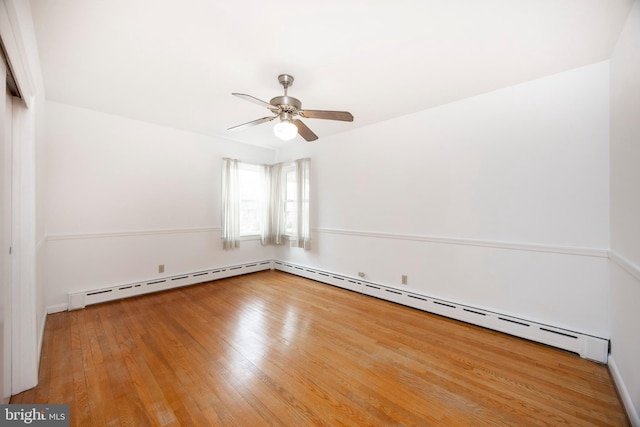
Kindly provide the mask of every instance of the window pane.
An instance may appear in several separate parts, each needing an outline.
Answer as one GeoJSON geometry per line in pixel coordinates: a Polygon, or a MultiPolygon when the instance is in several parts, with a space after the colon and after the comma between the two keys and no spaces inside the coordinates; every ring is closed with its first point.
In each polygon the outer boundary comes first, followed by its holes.
{"type": "Polygon", "coordinates": [[[286,201],[285,204],[285,230],[286,234],[291,235],[295,235],[296,231],[297,217],[297,212],[296,205],[295,201],[286,201]]]}
{"type": "Polygon", "coordinates": [[[261,216],[260,204],[258,201],[246,200],[242,200],[240,203],[240,235],[255,234],[260,234],[261,216]]]}
{"type": "Polygon", "coordinates": [[[295,236],[297,228],[297,217],[296,200],[297,194],[295,169],[292,168],[286,172],[286,190],[285,213],[285,233],[291,236],[295,236]]]}
{"type": "Polygon", "coordinates": [[[243,164],[239,168],[240,204],[240,236],[261,234],[262,224],[262,214],[263,198],[262,194],[264,188],[263,175],[259,166],[243,164]]]}
{"type": "Polygon", "coordinates": [[[289,200],[296,200],[296,190],[295,173],[291,172],[289,172],[288,174],[287,172],[286,193],[286,199],[289,200]]]}
{"type": "Polygon", "coordinates": [[[259,200],[262,188],[261,183],[261,175],[258,170],[253,170],[239,169],[240,189],[240,198],[243,199],[259,200]]]}

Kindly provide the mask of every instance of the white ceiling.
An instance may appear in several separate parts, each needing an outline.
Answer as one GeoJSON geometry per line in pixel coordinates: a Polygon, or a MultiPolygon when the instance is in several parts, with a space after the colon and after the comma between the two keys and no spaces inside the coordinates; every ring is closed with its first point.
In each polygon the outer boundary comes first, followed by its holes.
{"type": "Polygon", "coordinates": [[[260,0],[31,0],[47,99],[204,134],[272,147],[304,142],[300,137],[285,143],[274,138],[271,122],[236,133],[226,131],[229,127],[270,115],[267,109],[231,96],[232,92],[246,93],[267,101],[283,93],[276,76],[286,72],[296,79],[288,94],[300,99],[306,109],[349,110],[355,117],[353,123],[308,119],[303,120],[323,141],[323,137],[569,69],[608,59],[633,0],[336,0],[284,2],[260,0]]]}

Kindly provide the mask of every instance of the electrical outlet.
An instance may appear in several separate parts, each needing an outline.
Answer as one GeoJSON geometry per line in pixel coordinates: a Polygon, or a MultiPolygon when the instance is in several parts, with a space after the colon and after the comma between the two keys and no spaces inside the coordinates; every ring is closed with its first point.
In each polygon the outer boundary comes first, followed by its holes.
{"type": "Polygon", "coordinates": [[[406,275],[402,275],[401,278],[401,282],[403,285],[407,285],[408,283],[408,276],[406,275]]]}
{"type": "Polygon", "coordinates": [[[363,272],[359,272],[358,275],[359,277],[363,278],[365,277],[365,273],[363,272]]]}
{"type": "Polygon", "coordinates": [[[162,265],[158,265],[158,273],[164,273],[165,269],[165,268],[164,264],[160,264],[162,265]]]}

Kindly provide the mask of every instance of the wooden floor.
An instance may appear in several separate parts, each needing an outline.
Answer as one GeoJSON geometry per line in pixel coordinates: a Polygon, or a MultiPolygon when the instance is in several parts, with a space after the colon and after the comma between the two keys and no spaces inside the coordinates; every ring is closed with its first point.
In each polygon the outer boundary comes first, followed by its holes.
{"type": "Polygon", "coordinates": [[[623,426],[629,424],[606,367],[563,351],[283,273],[267,271],[48,316],[44,340],[39,386],[13,397],[11,403],[70,403],[71,426],[143,426],[147,425],[218,426],[298,426],[321,425],[333,426],[528,425],[623,426]]]}

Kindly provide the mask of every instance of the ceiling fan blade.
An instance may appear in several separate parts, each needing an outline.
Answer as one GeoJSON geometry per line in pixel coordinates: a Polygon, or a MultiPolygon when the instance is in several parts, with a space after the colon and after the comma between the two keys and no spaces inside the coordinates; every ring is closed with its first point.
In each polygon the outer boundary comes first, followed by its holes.
{"type": "Polygon", "coordinates": [[[293,124],[297,127],[299,135],[303,137],[306,141],[313,141],[318,139],[318,136],[308,127],[301,121],[297,119],[295,119],[294,121],[293,119],[293,124]]]}
{"type": "Polygon", "coordinates": [[[232,93],[232,95],[264,107],[277,111],[278,107],[274,106],[267,102],[247,94],[237,93],[232,93]]]}
{"type": "Polygon", "coordinates": [[[236,131],[240,130],[270,121],[274,119],[279,116],[275,115],[277,116],[271,116],[265,117],[248,122],[243,124],[237,125],[227,129],[228,130],[232,131],[236,131]]]}
{"type": "Polygon", "coordinates": [[[323,119],[332,120],[346,121],[351,122],[353,121],[353,117],[351,113],[342,111],[311,110],[301,110],[297,113],[301,116],[305,118],[323,119]]]}

